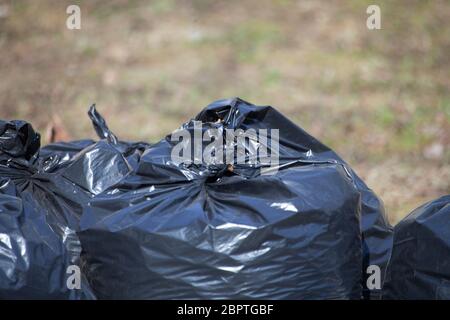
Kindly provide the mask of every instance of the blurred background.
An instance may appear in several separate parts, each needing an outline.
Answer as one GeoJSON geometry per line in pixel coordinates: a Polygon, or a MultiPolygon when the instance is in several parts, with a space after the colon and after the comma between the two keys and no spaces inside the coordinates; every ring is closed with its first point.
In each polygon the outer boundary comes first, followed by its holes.
{"type": "Polygon", "coordinates": [[[384,201],[390,221],[395,223],[415,207],[450,191],[450,2],[446,0],[297,1],[285,0],[212,1],[202,0],[180,1],[170,0],[50,1],[0,0],[0,119],[23,119],[30,122],[43,136],[44,143],[48,143],[50,127],[56,128],[60,139],[96,137],[86,114],[89,104],[95,102],[111,128],[123,140],[157,141],[195,115],[205,106],[216,99],[238,96],[254,104],[274,106],[300,126],[339,153],[384,201]],[[75,3],[81,7],[81,30],[66,29],[66,7],[75,3]],[[372,3],[381,7],[382,30],[368,30],[366,9],[372,3]]]}

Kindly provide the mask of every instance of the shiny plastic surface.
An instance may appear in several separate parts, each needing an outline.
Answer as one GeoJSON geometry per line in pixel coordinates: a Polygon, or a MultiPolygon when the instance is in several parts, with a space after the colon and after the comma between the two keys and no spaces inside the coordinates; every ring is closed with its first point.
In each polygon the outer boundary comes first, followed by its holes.
{"type": "Polygon", "coordinates": [[[78,265],[81,248],[76,232],[81,211],[80,201],[84,201],[90,196],[76,186],[57,175],[45,172],[45,160],[39,157],[39,136],[29,124],[21,121],[0,122],[0,299],[90,299],[94,297],[86,281],[82,278],[82,290],[69,290],[67,283],[67,266],[78,265]]]}
{"type": "MultiPolygon", "coordinates": [[[[339,156],[270,107],[258,107],[237,98],[217,101],[207,107],[193,120],[202,122],[204,131],[212,127],[225,134],[226,129],[279,129],[279,150],[279,162],[275,175],[263,175],[268,168],[258,160],[253,164],[236,164],[231,171],[226,164],[176,164],[170,156],[175,144],[170,135],[154,145],[142,142],[122,142],[112,133],[93,105],[88,114],[101,141],[85,140],[55,143],[39,149],[39,138],[30,125],[22,121],[0,122],[0,298],[52,298],[71,299],[94,298],[92,290],[97,298],[140,299],[203,299],[226,298],[249,299],[357,299],[370,294],[364,288],[366,267],[371,264],[378,264],[384,273],[392,242],[392,231],[384,215],[382,203],[339,156]],[[65,269],[72,264],[81,266],[83,273],[82,290],[67,290],[65,269]]],[[[251,159],[261,143],[249,138],[245,158],[251,159]]],[[[190,120],[181,127],[194,133],[194,121],[190,120]]],[[[240,148],[237,142],[226,148],[240,148]]],[[[371,295],[375,297],[380,293],[374,290],[371,295]]]]}
{"type": "Polygon", "coordinates": [[[394,227],[394,243],[392,253],[387,272],[386,282],[383,292],[383,299],[439,299],[450,300],[450,194],[423,205],[412,212],[394,227]]]}
{"type": "MultiPolygon", "coordinates": [[[[200,299],[206,298],[269,299],[359,299],[363,294],[364,272],[369,264],[378,264],[384,272],[390,252],[392,231],[385,218],[382,204],[374,194],[334,152],[299,128],[271,107],[258,107],[239,99],[216,101],[203,110],[194,120],[202,121],[204,131],[213,127],[225,133],[225,129],[279,129],[280,143],[278,172],[274,175],[260,175],[265,168],[259,163],[255,165],[236,165],[230,173],[225,164],[209,165],[178,165],[171,159],[171,151],[175,144],[169,136],[154,145],[146,148],[136,167],[120,183],[91,199],[84,208],[79,234],[83,247],[84,271],[99,298],[200,299]]],[[[181,126],[193,134],[194,122],[190,121],[181,126]]],[[[247,152],[248,159],[254,155],[247,152]]]]}

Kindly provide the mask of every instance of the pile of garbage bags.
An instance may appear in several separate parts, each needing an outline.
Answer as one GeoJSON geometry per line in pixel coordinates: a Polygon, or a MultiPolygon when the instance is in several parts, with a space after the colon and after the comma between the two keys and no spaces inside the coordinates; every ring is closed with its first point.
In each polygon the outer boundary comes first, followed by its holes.
{"type": "MultiPolygon", "coordinates": [[[[238,98],[214,101],[194,118],[155,144],[122,141],[113,134],[93,105],[88,113],[100,139],[55,143],[41,148],[39,136],[28,123],[21,121],[0,122],[0,298],[27,299],[31,298],[60,299],[346,299],[379,298],[391,254],[393,231],[386,219],[381,201],[338,155],[269,106],[256,106],[238,98]],[[222,153],[210,143],[224,137],[224,161],[220,161],[222,153]],[[179,150],[192,154],[191,161],[179,161],[179,150]],[[257,157],[262,151],[274,157],[271,163],[257,157]],[[379,277],[378,285],[368,285],[374,275],[379,277]],[[369,273],[374,265],[380,274],[369,273]],[[226,141],[231,131],[237,135],[226,141]],[[204,154],[210,154],[209,161],[204,161],[204,154]],[[198,135],[202,139],[199,145],[195,139],[198,135]]],[[[390,266],[388,277],[397,273],[404,266],[390,266]]],[[[432,274],[443,279],[447,275],[440,269],[432,274]]],[[[441,250],[449,252],[448,237],[441,250]]],[[[393,262],[396,254],[403,257],[394,245],[393,262]]],[[[399,289],[392,289],[393,296],[400,296],[399,289]]]]}

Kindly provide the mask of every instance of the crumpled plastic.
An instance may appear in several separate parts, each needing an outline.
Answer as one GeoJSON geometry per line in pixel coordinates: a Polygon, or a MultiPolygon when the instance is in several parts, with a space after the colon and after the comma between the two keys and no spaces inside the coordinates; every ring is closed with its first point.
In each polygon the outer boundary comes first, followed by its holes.
{"type": "Polygon", "coordinates": [[[416,209],[396,225],[394,229],[394,241],[391,258],[388,266],[385,285],[383,289],[383,299],[407,299],[422,300],[429,299],[433,300],[437,299],[450,300],[450,195],[446,195],[423,205],[416,209]]]}
{"type": "MultiPolygon", "coordinates": [[[[0,233],[0,297],[86,298],[115,299],[206,299],[225,298],[248,299],[358,299],[364,296],[378,297],[380,291],[365,288],[366,268],[372,264],[378,265],[384,274],[392,242],[392,230],[385,217],[382,203],[375,195],[336,153],[305,132],[271,107],[260,107],[236,98],[216,101],[204,109],[194,120],[201,121],[204,129],[215,128],[224,133],[226,129],[279,129],[279,164],[275,175],[265,175],[263,163],[235,165],[231,171],[226,164],[176,164],[170,156],[175,143],[168,136],[155,144],[120,141],[108,128],[105,121],[93,106],[88,112],[101,141],[85,140],[52,144],[40,149],[29,125],[22,122],[1,123],[5,143],[0,142],[0,175],[2,186],[0,219],[7,219],[10,226],[0,233]],[[67,292],[64,269],[70,264],[79,265],[83,272],[82,290],[67,292]],[[29,230],[35,228],[44,239],[33,237],[29,230]],[[11,218],[20,215],[28,218],[12,223],[11,218]],[[15,236],[21,245],[8,246],[15,236]],[[43,248],[38,250],[30,249],[36,244],[43,248]],[[46,239],[55,239],[51,246],[46,239]]],[[[252,158],[259,145],[250,138],[245,157],[252,158]]],[[[194,125],[192,120],[181,126],[192,133],[194,125]]]]}
{"type": "MultiPolygon", "coordinates": [[[[70,226],[75,223],[77,208],[63,200],[63,195],[57,195],[62,186],[55,187],[58,182],[40,171],[37,165],[39,144],[39,135],[35,133],[30,125],[23,122],[4,122],[0,124],[0,149],[0,298],[5,299],[60,299],[81,298],[85,293],[68,290],[65,277],[67,267],[72,264],[76,265],[81,251],[81,247],[75,232],[70,226]]],[[[69,190],[76,190],[69,186],[69,190]]]]}
{"type": "MultiPolygon", "coordinates": [[[[194,120],[201,121],[203,132],[213,127],[224,133],[226,129],[279,129],[279,165],[276,175],[261,175],[264,168],[261,163],[254,165],[235,165],[232,171],[227,170],[227,164],[197,165],[176,164],[170,156],[175,144],[169,135],[159,142],[146,148],[135,169],[113,188],[98,194],[83,207],[79,236],[83,247],[82,259],[85,273],[97,296],[102,299],[359,299],[364,295],[371,295],[365,287],[365,271],[368,265],[377,264],[384,273],[392,242],[392,230],[385,217],[382,203],[338,155],[298,127],[271,107],[259,107],[237,98],[216,101],[204,109],[194,120]]],[[[180,126],[193,134],[195,125],[192,120],[180,126]]],[[[257,150],[257,144],[250,139],[250,149],[257,150]]],[[[377,290],[372,297],[380,295],[377,290]]],[[[245,156],[253,157],[250,151],[245,156]]]]}
{"type": "Polygon", "coordinates": [[[81,288],[68,287],[71,266],[82,267],[80,259],[81,245],[77,233],[83,205],[96,194],[103,191],[119,181],[135,166],[142,151],[148,144],[141,142],[131,143],[120,141],[110,132],[104,120],[93,105],[88,112],[95,130],[102,140],[97,142],[92,140],[82,140],[56,143],[40,148],[40,135],[34,131],[31,125],[23,121],[0,121],[0,299],[92,299],[96,298],[83,273],[80,273],[81,288]]]}

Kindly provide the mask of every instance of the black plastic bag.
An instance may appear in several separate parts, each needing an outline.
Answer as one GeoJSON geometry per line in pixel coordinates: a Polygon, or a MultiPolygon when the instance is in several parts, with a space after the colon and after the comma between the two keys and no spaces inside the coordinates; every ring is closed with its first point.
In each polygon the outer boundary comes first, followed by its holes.
{"type": "MultiPolygon", "coordinates": [[[[189,165],[172,163],[171,154],[174,145],[169,136],[154,146],[142,142],[132,143],[117,140],[93,106],[88,113],[102,141],[84,140],[52,144],[39,150],[39,136],[24,121],[0,122],[0,215],[2,240],[0,254],[0,298],[56,298],[66,299],[95,298],[84,279],[81,290],[66,290],[67,265],[81,265],[99,298],[193,298],[341,299],[361,297],[362,276],[368,264],[378,264],[384,271],[391,244],[391,230],[385,219],[382,206],[378,199],[337,155],[270,107],[257,107],[238,99],[216,101],[196,117],[206,128],[280,129],[280,141],[278,173],[272,176],[261,175],[264,165],[237,165],[231,168],[225,165],[189,165]],[[80,242],[74,232],[78,232],[84,250],[79,262],[80,242]]],[[[245,157],[251,158],[257,145],[251,141],[245,157]]],[[[182,126],[188,130],[193,131],[193,121],[182,126]]]]}
{"type": "Polygon", "coordinates": [[[51,217],[52,213],[46,211],[32,195],[26,191],[19,191],[19,187],[11,180],[2,180],[0,184],[0,233],[2,237],[0,245],[0,299],[92,299],[93,296],[84,278],[80,278],[82,290],[72,289],[68,286],[70,271],[69,266],[79,266],[79,257],[81,250],[78,238],[73,230],[57,221],[60,217],[51,217]]]}
{"type": "MultiPolygon", "coordinates": [[[[53,144],[40,149],[40,135],[33,130],[31,125],[23,121],[0,121],[0,298],[5,299],[93,299],[94,297],[83,275],[80,273],[81,288],[69,287],[67,283],[71,274],[71,266],[79,267],[81,247],[76,232],[81,214],[82,203],[91,197],[90,190],[85,190],[85,185],[69,181],[72,176],[89,181],[89,177],[68,171],[66,178],[59,174],[58,170],[66,166],[72,168],[78,164],[76,154],[80,154],[95,143],[91,140],[86,140],[53,144]]],[[[97,116],[94,106],[90,111],[90,115],[97,132],[108,132],[107,128],[97,116]]],[[[97,188],[106,187],[109,180],[103,178],[103,182],[97,188]]],[[[108,145],[103,148],[109,150],[108,145]]]]}
{"type": "Polygon", "coordinates": [[[0,121],[0,299],[96,299],[83,274],[79,274],[81,283],[81,288],[67,286],[74,267],[81,268],[80,261],[81,245],[76,233],[78,229],[83,206],[96,194],[101,192],[123,179],[137,164],[140,155],[148,144],[140,142],[134,143],[119,141],[109,130],[104,120],[92,105],[88,112],[97,133],[103,140],[96,142],[92,140],[84,140],[56,143],[40,148],[40,135],[33,130],[31,125],[23,121],[0,121]]]}
{"type": "MultiPolygon", "coordinates": [[[[367,265],[377,264],[384,274],[392,242],[392,230],[385,217],[382,204],[376,196],[334,152],[299,128],[271,107],[258,107],[236,98],[216,101],[200,113],[195,119],[202,122],[204,129],[215,128],[225,134],[225,129],[279,129],[279,163],[276,175],[260,175],[265,168],[260,163],[255,165],[236,165],[231,169],[225,164],[212,165],[176,164],[170,156],[176,143],[168,136],[155,145],[147,146],[141,157],[136,158],[125,177],[110,188],[102,188],[83,208],[79,235],[83,249],[83,270],[99,298],[196,299],[232,298],[239,299],[358,299],[362,297],[367,265]]],[[[97,177],[107,176],[108,170],[97,163],[97,177]]],[[[193,133],[195,124],[191,121],[181,127],[193,133]]],[[[247,159],[253,157],[251,145],[246,154],[247,159]]]]}
{"type": "Polygon", "coordinates": [[[40,139],[39,134],[35,133],[30,124],[22,121],[0,122],[0,299],[93,299],[94,297],[84,277],[81,273],[73,288],[67,284],[71,282],[72,266],[79,267],[81,247],[76,231],[81,213],[81,202],[86,201],[89,195],[80,188],[66,180],[55,172],[51,173],[46,171],[58,165],[58,157],[40,157],[39,153],[40,139]],[[77,289],[77,281],[81,281],[81,288],[77,289]]]}
{"type": "Polygon", "coordinates": [[[391,259],[388,266],[385,286],[383,290],[383,299],[450,299],[450,194],[423,205],[412,212],[394,227],[394,242],[391,259]]]}

